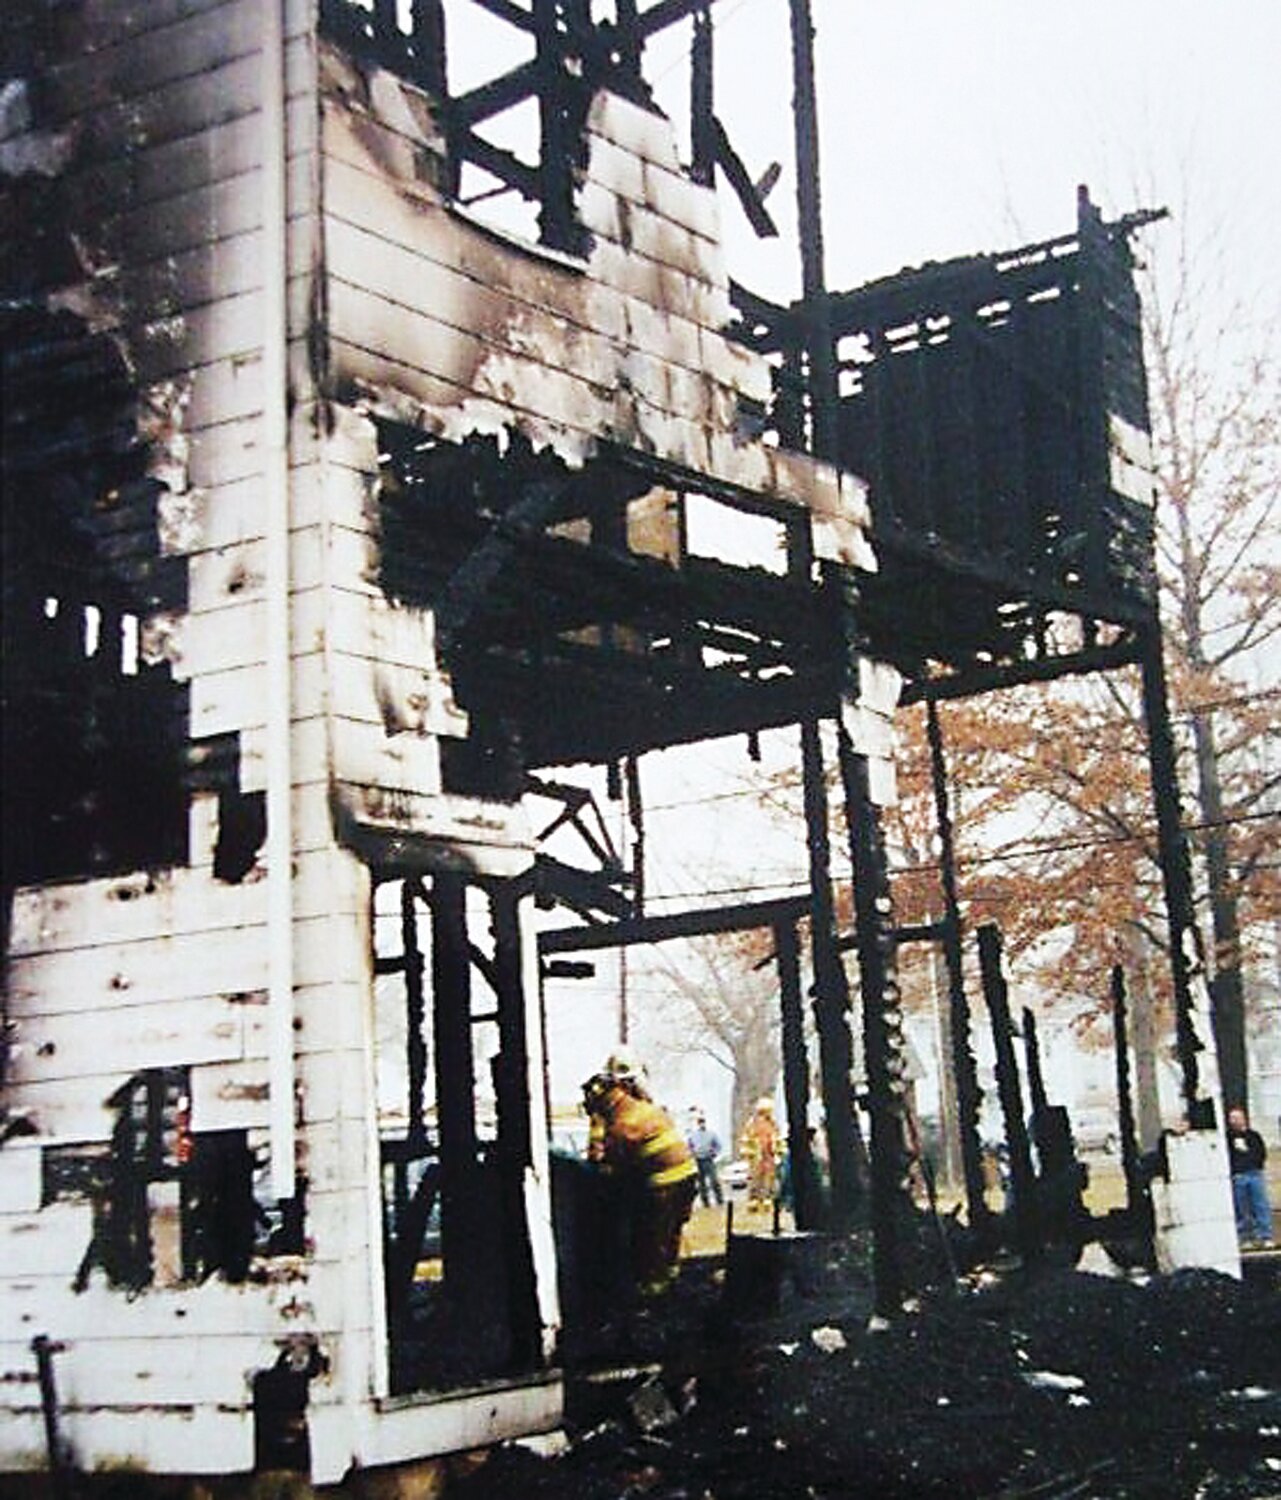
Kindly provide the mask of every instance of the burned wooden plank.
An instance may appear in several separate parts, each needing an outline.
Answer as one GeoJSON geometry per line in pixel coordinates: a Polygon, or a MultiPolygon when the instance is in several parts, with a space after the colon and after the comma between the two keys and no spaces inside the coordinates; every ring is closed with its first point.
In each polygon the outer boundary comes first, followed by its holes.
{"type": "Polygon", "coordinates": [[[987,923],[978,929],[979,957],[997,1061],[998,1090],[1005,1122],[1017,1247],[1025,1259],[1033,1260],[1040,1256],[1042,1245],[1035,1176],[1033,1170],[1014,1047],[1007,986],[1002,969],[1000,930],[995,924],[987,923]]]}

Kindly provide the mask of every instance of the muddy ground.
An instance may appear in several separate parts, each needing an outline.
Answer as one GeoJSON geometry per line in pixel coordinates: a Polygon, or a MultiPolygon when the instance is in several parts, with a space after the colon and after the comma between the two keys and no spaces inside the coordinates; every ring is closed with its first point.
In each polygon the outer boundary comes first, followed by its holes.
{"type": "Polygon", "coordinates": [[[1281,1300],[1274,1274],[1251,1275],[1244,1284],[1204,1271],[1136,1282],[1059,1268],[982,1270],[929,1295],[885,1330],[869,1331],[870,1287],[865,1264],[850,1254],[817,1285],[764,1287],[768,1316],[726,1300],[713,1262],[689,1269],[667,1334],[640,1327],[624,1347],[639,1372],[613,1381],[579,1377],[570,1388],[567,1451],[548,1459],[518,1446],[502,1449],[450,1492],[472,1500],[757,1500],[774,1496],[1026,1500],[1281,1500],[1281,1300]]]}

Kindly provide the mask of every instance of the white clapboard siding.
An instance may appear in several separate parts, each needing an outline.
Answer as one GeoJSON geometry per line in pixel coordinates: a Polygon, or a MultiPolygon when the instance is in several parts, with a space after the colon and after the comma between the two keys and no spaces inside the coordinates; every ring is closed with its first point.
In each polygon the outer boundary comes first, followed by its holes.
{"type": "MultiPolygon", "coordinates": [[[[268,1280],[231,1284],[216,1275],[199,1284],[144,1288],[126,1301],[122,1292],[109,1286],[101,1270],[94,1271],[84,1292],[74,1292],[71,1281],[89,1238],[85,1231],[69,1274],[49,1270],[10,1277],[0,1291],[0,1307],[5,1335],[26,1340],[41,1330],[56,1338],[91,1339],[99,1335],[137,1343],[194,1341],[218,1335],[285,1337],[320,1325],[338,1328],[347,1280],[338,1260],[315,1263],[298,1258],[264,1260],[268,1280]],[[121,1316],[122,1301],[129,1315],[121,1316]]],[[[45,1216],[65,1205],[44,1209],[45,1216]]]]}
{"type": "Polygon", "coordinates": [[[10,1286],[18,1279],[30,1275],[64,1278],[69,1283],[76,1273],[92,1235],[92,1209],[89,1203],[54,1203],[34,1214],[0,1216],[0,1266],[4,1267],[5,1283],[10,1286]]]}
{"type": "Polygon", "coordinates": [[[10,973],[10,1015],[17,1020],[36,1015],[74,1015],[85,1010],[131,1009],[162,1001],[246,993],[263,989],[266,973],[265,888],[259,885],[256,892],[263,904],[258,921],[179,935],[162,930],[158,935],[121,943],[107,942],[11,958],[10,973]]]}
{"type": "Polygon", "coordinates": [[[223,1474],[250,1470],[254,1464],[253,1413],[238,1408],[224,1409],[212,1403],[196,1407],[149,1410],[143,1413],[105,1407],[91,1411],[67,1412],[61,1429],[73,1453],[86,1456],[90,1464],[103,1462],[118,1470],[137,1469],[165,1473],[194,1473],[223,1474]]]}
{"type": "Polygon", "coordinates": [[[0,1149],[0,1215],[25,1213],[39,1209],[42,1193],[42,1171],[40,1146],[30,1138],[18,1136],[5,1142],[0,1149]]]}
{"type": "Polygon", "coordinates": [[[279,1351],[269,1336],[209,1332],[198,1341],[189,1337],[149,1340],[95,1336],[58,1339],[64,1346],[54,1358],[60,1408],[71,1411],[104,1407],[169,1407],[189,1405],[251,1406],[253,1374],[275,1364],[279,1351]]]}
{"type": "Polygon", "coordinates": [[[265,993],[252,991],[233,999],[219,995],[47,1017],[19,1017],[12,1023],[15,1039],[10,1061],[10,1075],[15,1083],[62,1080],[88,1087],[104,1074],[239,1058],[265,1050],[265,993]]]}

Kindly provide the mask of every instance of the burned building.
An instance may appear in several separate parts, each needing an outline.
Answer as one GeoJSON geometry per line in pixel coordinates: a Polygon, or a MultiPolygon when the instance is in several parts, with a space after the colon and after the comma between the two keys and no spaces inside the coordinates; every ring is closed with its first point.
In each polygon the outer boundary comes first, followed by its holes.
{"type": "MultiPolygon", "coordinates": [[[[294,0],[20,0],[5,17],[0,180],[4,201],[5,995],[0,1210],[4,1467],[127,1462],[158,1471],[304,1466],[317,1478],[555,1427],[561,1414],[558,1295],[540,1011],[540,956],[651,936],[634,867],[608,850],[588,873],[542,856],[522,798],[531,787],[577,811],[557,767],[604,763],[626,784],[637,756],[659,747],[801,724],[811,788],[824,785],[817,724],[836,720],[856,871],[881,1265],[890,1286],[898,1067],[893,927],[877,810],[892,793],[890,718],[900,690],[925,697],[1152,657],[1155,625],[1142,471],[1142,369],[1098,314],[1132,307],[1124,231],[1088,213],[1065,241],[824,302],[832,348],[854,347],[830,402],[817,380],[812,308],[775,309],[731,287],[721,258],[712,175],[723,170],[757,221],[767,217],[713,112],[707,3],[618,3],[607,23],[571,0],[466,0],[524,38],[527,60],[465,93],[450,91],[445,4],[294,0]],[[645,39],[693,14],[694,164],[686,166],[643,81],[645,39]],[[721,507],[771,529],[780,566],[744,566],[695,551],[686,526],[691,506],[721,507]],[[537,110],[536,153],[496,145],[485,123],[523,102],[537,110]],[[483,212],[491,191],[528,204],[528,234],[501,227],[483,212]],[[594,919],[536,939],[536,902],[594,919]],[[1033,363],[1035,391],[1007,378],[1033,363]]],[[[837,1205],[849,1191],[849,992],[835,937],[822,812],[812,809],[810,898],[696,919],[775,928],[783,964],[802,914],[814,917],[816,996],[837,1205]]],[[[1172,853],[1177,934],[1191,926],[1172,853]]],[[[784,1004],[795,1022],[799,982],[783,969],[784,1004]]]]}

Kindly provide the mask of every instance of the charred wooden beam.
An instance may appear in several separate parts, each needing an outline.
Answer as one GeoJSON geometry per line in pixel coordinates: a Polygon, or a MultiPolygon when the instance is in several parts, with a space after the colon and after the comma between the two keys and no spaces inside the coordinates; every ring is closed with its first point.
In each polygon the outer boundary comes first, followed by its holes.
{"type": "Polygon", "coordinates": [[[1002,940],[999,928],[989,922],[980,927],[977,934],[984,991],[993,1034],[998,1090],[1005,1122],[1017,1247],[1026,1261],[1040,1257],[1042,1245],[1036,1195],[1036,1185],[1022,1100],[1018,1067],[1013,1044],[1013,1029],[1009,1006],[1008,991],[1002,967],[1002,940]]]}
{"type": "Polygon", "coordinates": [[[1171,723],[1159,623],[1154,617],[1140,638],[1140,658],[1144,715],[1147,728],[1151,790],[1156,811],[1159,854],[1165,899],[1176,1018],[1176,1049],[1182,1075],[1182,1090],[1187,1121],[1194,1128],[1213,1123],[1213,1101],[1201,1097],[1198,1054],[1206,1045],[1197,1028],[1197,1010],[1193,992],[1194,975],[1201,966],[1201,944],[1196,925],[1188,850],[1182,827],[1177,774],[1177,760],[1171,723]]]}
{"type": "Polygon", "coordinates": [[[714,117],[711,122],[710,141],[713,155],[738,199],[753,229],[759,238],[775,238],[779,232],[750,174],[732,144],[719,118],[714,117]]]}
{"type": "Polygon", "coordinates": [[[499,1044],[493,1080],[498,1112],[499,1170],[508,1301],[507,1312],[512,1334],[516,1367],[530,1367],[540,1359],[540,1336],[535,1273],[525,1194],[526,1175],[531,1162],[529,1062],[521,927],[519,917],[519,886],[504,881],[490,890],[489,896],[494,952],[492,984],[496,995],[499,1044]]]}
{"type": "Polygon", "coordinates": [[[542,74],[541,65],[536,61],[529,61],[449,101],[447,113],[451,126],[455,124],[469,127],[500,113],[538,92],[542,74]]]}
{"type": "Polygon", "coordinates": [[[903,705],[923,701],[934,703],[965,698],[1020,685],[1056,681],[1069,676],[1084,675],[1131,665],[1137,660],[1137,644],[1129,637],[1111,644],[1041,659],[959,670],[944,676],[916,678],[905,685],[901,697],[903,705]]]}
{"type": "Polygon", "coordinates": [[[1022,1020],[1033,1136],[1043,1171],[1046,1165],[1046,1150],[1044,1136],[1044,1124],[1050,1105],[1044,1077],[1039,1038],[1034,1012],[1024,1006],[1022,1013],[1022,1020]]]}
{"type": "Polygon", "coordinates": [[[624,878],[621,871],[588,871],[569,865],[546,854],[538,854],[536,864],[536,889],[540,904],[562,904],[585,918],[596,920],[596,913],[619,920],[627,920],[635,914],[633,899],[618,888],[618,882],[624,878]]]}
{"type": "Polygon", "coordinates": [[[54,1355],[65,1347],[44,1334],[38,1334],[31,1340],[31,1348],[36,1360],[48,1468],[53,1476],[54,1493],[60,1496],[66,1494],[66,1480],[70,1466],[61,1427],[61,1412],[54,1367],[54,1355]]]}
{"type": "Polygon", "coordinates": [[[466,1283],[477,1161],[474,1094],[475,1088],[471,1022],[471,985],[465,878],[443,873],[433,876],[430,894],[432,917],[432,989],[434,1014],[435,1074],[439,1137],[441,1194],[441,1239],[446,1283],[452,1294],[463,1291],[466,1283]]]}
{"type": "Polygon", "coordinates": [[[639,755],[629,755],[624,762],[624,774],[627,814],[632,833],[631,853],[633,905],[635,915],[642,915],[645,903],[646,833],[639,763],[639,755]]]}
{"type": "Polygon", "coordinates": [[[809,1065],[805,1041],[798,938],[795,922],[779,922],[774,925],[773,932],[780,991],[781,1044],[788,1129],[788,1140],[793,1208],[797,1229],[810,1230],[818,1227],[823,1215],[808,1122],[809,1086],[809,1065]]]}
{"type": "Polygon", "coordinates": [[[842,724],[838,741],[853,869],[868,1106],[871,1132],[871,1218],[876,1307],[882,1317],[898,1313],[905,1287],[900,1228],[908,1208],[906,1143],[907,1135],[906,1068],[887,860],[879,812],[870,795],[868,757],[855,751],[842,724]]]}
{"type": "Polygon", "coordinates": [[[950,803],[942,728],[937,706],[931,701],[927,706],[927,735],[930,749],[932,790],[940,849],[940,866],[944,908],[942,943],[948,982],[948,1011],[952,1069],[957,1105],[957,1124],[968,1219],[972,1229],[983,1230],[989,1218],[984,1188],[980,1122],[981,1092],[972,1041],[970,1006],[964,983],[963,926],[956,876],[955,835],[950,803]]]}
{"type": "Polygon", "coordinates": [[[808,360],[812,452],[830,461],[838,460],[837,381],[832,329],[825,275],[820,182],[819,144],[814,59],[814,33],[810,0],[790,0],[798,219],[802,267],[804,345],[808,360]]]}
{"type": "Polygon", "coordinates": [[[419,879],[406,879],[401,882],[401,957],[399,968],[404,975],[406,1006],[407,1120],[407,1133],[411,1151],[422,1151],[426,1145],[425,1095],[427,1071],[426,1014],[424,983],[425,964],[419,937],[417,903],[427,901],[419,879]]]}
{"type": "Polygon", "coordinates": [[[772,929],[781,923],[795,923],[808,914],[811,905],[806,897],[790,897],[762,902],[737,904],[598,924],[551,929],[539,933],[538,945],[540,956],[649,943],[658,943],[675,939],[761,929],[772,929]]]}
{"type": "Polygon", "coordinates": [[[703,3],[694,12],[693,39],[691,49],[691,96],[690,103],[691,135],[691,175],[694,181],[706,186],[713,184],[717,149],[716,124],[714,113],[714,71],[713,32],[709,4],[703,3]]]}
{"type": "Polygon", "coordinates": [[[532,12],[511,0],[474,0],[475,4],[481,9],[526,31],[534,31],[535,21],[532,12]]]}
{"type": "Polygon", "coordinates": [[[488,537],[451,576],[436,605],[437,642],[442,653],[447,653],[451,645],[465,629],[470,618],[515,554],[524,536],[531,530],[537,530],[553,512],[564,488],[555,482],[536,484],[494,524],[488,537]]]}
{"type": "Polygon", "coordinates": [[[1117,964],[1112,967],[1110,979],[1119,1130],[1123,1171],[1126,1185],[1127,1209],[1132,1216],[1150,1213],[1150,1202],[1140,1169],[1140,1157],[1130,1065],[1128,1015],[1129,1005],[1124,968],[1117,964]]]}
{"type": "Polygon", "coordinates": [[[701,9],[709,9],[716,0],[661,0],[639,14],[637,23],[642,38],[646,39],[669,26],[679,22],[701,9]]]}

